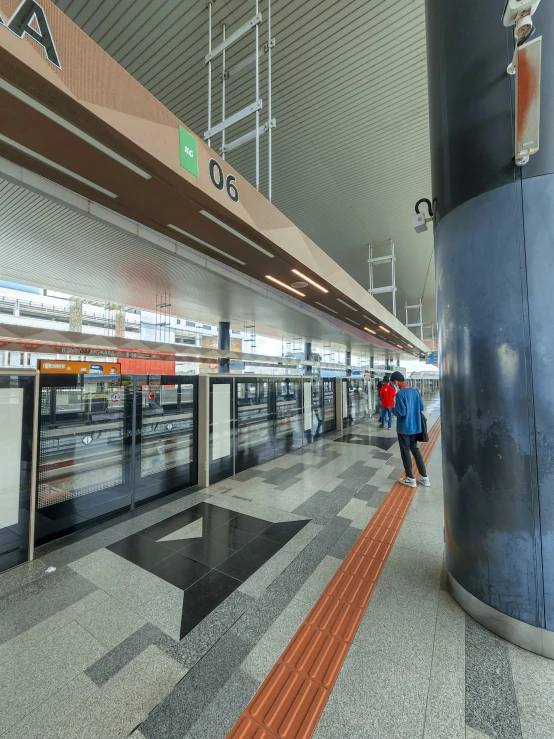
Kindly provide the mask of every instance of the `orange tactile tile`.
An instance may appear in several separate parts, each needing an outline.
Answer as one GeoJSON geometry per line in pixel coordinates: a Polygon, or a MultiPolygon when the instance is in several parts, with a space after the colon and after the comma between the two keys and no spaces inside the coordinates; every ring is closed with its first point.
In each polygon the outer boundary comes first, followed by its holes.
{"type": "Polygon", "coordinates": [[[376,581],[384,565],[383,561],[362,555],[361,553],[357,553],[350,561],[347,571],[352,574],[363,579],[367,579],[371,581],[376,581]]]}
{"type": "Polygon", "coordinates": [[[385,543],[370,539],[360,537],[354,546],[351,554],[358,552],[363,555],[375,559],[379,559],[384,562],[388,556],[391,546],[385,543]]]}
{"type": "Polygon", "coordinates": [[[328,697],[327,689],[279,661],[245,711],[248,715],[279,739],[298,739],[311,736],[324,705],[328,697]]]}
{"type": "Polygon", "coordinates": [[[381,542],[388,544],[393,544],[398,532],[393,529],[388,529],[383,526],[379,530],[372,534],[372,538],[381,542]]]}
{"type": "Polygon", "coordinates": [[[329,595],[361,608],[365,608],[375,585],[375,581],[367,580],[357,577],[347,572],[339,571],[339,575],[334,577],[325,592],[329,595]]]}
{"type": "Polygon", "coordinates": [[[349,646],[346,642],[340,640],[308,624],[304,623],[291,642],[282,657],[284,663],[328,689],[333,686],[349,646]]]}
{"type": "Polygon", "coordinates": [[[355,634],[363,615],[363,610],[355,606],[328,595],[324,593],[312,611],[308,616],[305,623],[316,626],[323,631],[347,642],[351,642],[355,634]]]}
{"type": "MultiPolygon", "coordinates": [[[[347,654],[374,588],[416,491],[396,482],[383,502],[333,577],[316,604],[226,739],[308,739],[312,736],[347,654]]],[[[427,463],[440,433],[440,418],[429,431],[429,442],[422,447],[423,460],[427,463]]]]}
{"type": "Polygon", "coordinates": [[[275,739],[274,735],[259,725],[248,716],[243,714],[231,732],[228,736],[228,739],[275,739]]]}

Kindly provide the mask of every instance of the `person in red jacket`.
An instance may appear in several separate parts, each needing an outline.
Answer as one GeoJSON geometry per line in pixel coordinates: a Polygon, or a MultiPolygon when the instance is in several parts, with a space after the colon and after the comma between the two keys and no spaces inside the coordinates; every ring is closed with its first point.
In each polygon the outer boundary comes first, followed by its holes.
{"type": "Polygon", "coordinates": [[[381,404],[381,428],[385,428],[385,424],[388,416],[388,430],[392,429],[392,418],[393,416],[392,409],[395,403],[395,396],[396,392],[394,388],[390,383],[388,377],[386,377],[380,390],[381,404]]]}

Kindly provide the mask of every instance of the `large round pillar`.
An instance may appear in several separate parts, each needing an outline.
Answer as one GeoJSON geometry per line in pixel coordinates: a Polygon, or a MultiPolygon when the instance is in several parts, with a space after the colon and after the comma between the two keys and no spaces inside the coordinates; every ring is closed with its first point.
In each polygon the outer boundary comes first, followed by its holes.
{"type": "Polygon", "coordinates": [[[513,166],[513,80],[505,73],[513,51],[513,29],[504,29],[500,17],[504,3],[498,0],[426,0],[433,193],[435,200],[435,248],[441,356],[440,360],[447,565],[455,597],[471,615],[495,632],[524,647],[554,658],[554,383],[551,376],[554,357],[554,136],[554,3],[543,1],[534,17],[538,33],[543,35],[541,149],[523,169],[513,166]]]}

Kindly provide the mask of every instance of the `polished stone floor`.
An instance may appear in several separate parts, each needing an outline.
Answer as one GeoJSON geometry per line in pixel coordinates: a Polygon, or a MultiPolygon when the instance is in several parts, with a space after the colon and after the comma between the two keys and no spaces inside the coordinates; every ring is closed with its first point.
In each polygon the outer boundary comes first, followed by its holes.
{"type": "MultiPolygon", "coordinates": [[[[208,489],[177,494],[80,535],[38,550],[38,559],[0,576],[0,737],[12,739],[224,739],[308,613],[402,470],[396,437],[371,421],[329,436],[304,449],[243,472],[208,489]]],[[[316,739],[408,738],[475,739],[490,737],[533,739],[554,737],[554,663],[506,644],[466,617],[448,594],[443,565],[440,442],[430,462],[431,489],[418,489],[314,735],[316,739]]],[[[430,424],[439,412],[437,401],[429,405],[430,424]]]]}

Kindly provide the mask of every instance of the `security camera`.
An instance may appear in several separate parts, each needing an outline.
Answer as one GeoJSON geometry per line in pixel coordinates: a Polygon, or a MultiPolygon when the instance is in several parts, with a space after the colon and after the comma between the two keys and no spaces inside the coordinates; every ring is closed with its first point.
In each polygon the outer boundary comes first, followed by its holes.
{"type": "Polygon", "coordinates": [[[415,204],[415,213],[412,218],[412,224],[416,233],[422,233],[428,230],[427,227],[427,223],[433,220],[433,207],[431,201],[426,198],[422,198],[415,204]],[[424,203],[427,205],[429,216],[425,218],[425,214],[420,212],[419,207],[424,203]]]}
{"type": "Polygon", "coordinates": [[[504,26],[508,27],[514,25],[518,19],[519,15],[524,12],[528,15],[532,16],[540,3],[540,0],[507,0],[502,18],[504,26]]]}
{"type": "Polygon", "coordinates": [[[426,219],[423,213],[415,213],[412,218],[412,222],[414,229],[416,233],[422,233],[428,230],[426,219]]]}

